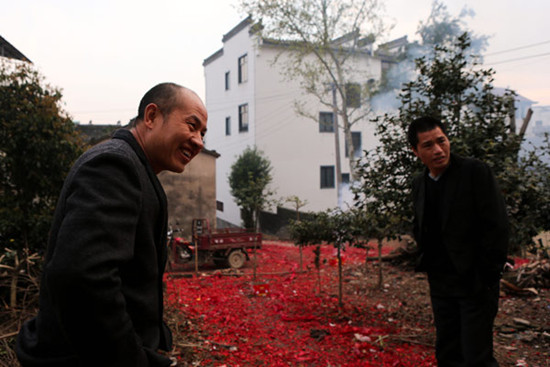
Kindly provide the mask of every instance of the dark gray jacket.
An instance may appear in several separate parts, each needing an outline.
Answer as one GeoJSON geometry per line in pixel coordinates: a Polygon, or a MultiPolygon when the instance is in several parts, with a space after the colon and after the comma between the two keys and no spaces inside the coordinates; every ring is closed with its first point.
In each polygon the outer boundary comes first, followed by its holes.
{"type": "Polygon", "coordinates": [[[17,340],[16,350],[22,366],[95,366],[132,366],[168,366],[171,362],[168,358],[157,353],[157,349],[170,350],[172,336],[162,320],[163,310],[162,277],[167,256],[166,244],[167,207],[165,194],[142,149],[128,130],[118,130],[112,139],[89,150],[78,159],[67,176],[57,205],[49,238],[40,292],[40,309],[37,316],[23,325],[17,340]]]}
{"type": "MultiPolygon", "coordinates": [[[[453,264],[460,275],[477,275],[481,281],[487,284],[493,283],[499,279],[503,266],[506,260],[509,236],[508,222],[504,200],[496,181],[489,167],[484,163],[478,160],[451,155],[451,161],[446,178],[447,182],[445,191],[443,195],[443,212],[441,234],[443,244],[446,248],[453,264]]],[[[414,180],[412,193],[414,205],[414,235],[419,247],[421,255],[425,249],[422,232],[424,214],[426,173],[420,175],[414,180]]],[[[421,259],[417,271],[424,271],[421,259]]]]}

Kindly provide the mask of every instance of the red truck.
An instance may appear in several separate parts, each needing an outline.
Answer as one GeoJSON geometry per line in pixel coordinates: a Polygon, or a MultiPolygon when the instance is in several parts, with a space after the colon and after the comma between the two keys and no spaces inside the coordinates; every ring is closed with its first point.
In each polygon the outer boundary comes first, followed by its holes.
{"type": "Polygon", "coordinates": [[[249,258],[248,250],[260,249],[262,242],[262,234],[253,232],[240,228],[229,228],[216,231],[212,231],[208,219],[193,219],[192,224],[192,240],[188,241],[181,237],[175,237],[174,234],[177,230],[170,230],[168,234],[169,258],[168,271],[176,271],[195,262],[195,256],[198,251],[197,263],[200,265],[212,260],[217,266],[238,269],[242,267],[249,258]]]}

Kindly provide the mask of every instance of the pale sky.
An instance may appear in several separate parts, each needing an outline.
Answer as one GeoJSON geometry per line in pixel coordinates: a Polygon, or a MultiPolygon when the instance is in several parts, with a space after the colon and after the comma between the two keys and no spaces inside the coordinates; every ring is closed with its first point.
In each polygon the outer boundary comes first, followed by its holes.
{"type": "MultiPolygon", "coordinates": [[[[62,89],[65,109],[73,119],[82,123],[113,124],[120,120],[123,124],[136,115],[137,106],[142,95],[151,87],[159,82],[172,81],[189,87],[204,98],[204,79],[203,60],[222,47],[221,37],[245,17],[234,8],[235,0],[201,0],[195,1],[169,0],[144,1],[140,0],[0,0],[0,34],[33,62],[49,84],[62,89]]],[[[491,36],[485,63],[496,70],[495,86],[512,88],[525,97],[544,105],[550,105],[550,24],[550,0],[444,0],[451,14],[456,16],[465,5],[475,11],[476,17],[468,19],[468,25],[475,33],[491,36]]],[[[425,20],[430,12],[432,0],[386,0],[386,12],[396,25],[385,41],[407,35],[410,41],[417,39],[416,31],[420,20],[425,20]]]]}

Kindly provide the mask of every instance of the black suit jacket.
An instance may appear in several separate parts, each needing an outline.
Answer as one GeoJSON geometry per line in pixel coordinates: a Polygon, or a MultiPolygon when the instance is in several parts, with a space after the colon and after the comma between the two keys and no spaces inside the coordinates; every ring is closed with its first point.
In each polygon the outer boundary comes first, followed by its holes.
{"type": "MultiPolygon", "coordinates": [[[[452,154],[450,166],[445,174],[447,182],[443,194],[443,210],[441,233],[443,244],[446,248],[453,264],[460,275],[465,276],[477,275],[485,284],[491,284],[499,279],[503,266],[506,260],[509,236],[507,215],[504,201],[495,179],[489,167],[479,160],[464,158],[452,154]]],[[[426,172],[415,178],[413,183],[414,221],[414,235],[419,247],[421,257],[426,248],[422,235],[423,220],[424,216],[426,172]]],[[[421,260],[417,271],[424,271],[421,260]]]]}
{"type": "Polygon", "coordinates": [[[168,366],[171,362],[168,358],[157,353],[158,349],[171,349],[171,336],[162,319],[163,309],[162,277],[167,256],[166,244],[167,204],[165,194],[142,149],[128,130],[118,130],[112,139],[89,150],[75,163],[65,181],[56,209],[50,234],[40,291],[40,309],[37,317],[24,324],[18,336],[16,351],[23,366],[118,366],[168,366]]]}

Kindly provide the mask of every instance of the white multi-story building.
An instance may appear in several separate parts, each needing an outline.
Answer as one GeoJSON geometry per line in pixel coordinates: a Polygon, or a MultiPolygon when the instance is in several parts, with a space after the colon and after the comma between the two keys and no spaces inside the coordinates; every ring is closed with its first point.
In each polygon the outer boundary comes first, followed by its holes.
{"type": "MultiPolygon", "coordinates": [[[[330,106],[323,105],[310,95],[304,94],[297,80],[290,81],[282,76],[281,72],[284,62],[272,63],[285,45],[264,40],[255,31],[251,19],[247,18],[223,36],[223,47],[204,60],[206,87],[206,104],[209,115],[209,125],[206,143],[208,149],[216,150],[220,155],[217,161],[217,183],[218,219],[238,226],[241,222],[240,211],[230,193],[228,178],[231,166],[246,147],[256,146],[271,162],[273,180],[271,186],[277,197],[284,199],[295,195],[308,204],[300,210],[319,211],[343,205],[351,201],[351,194],[346,189],[338,196],[335,163],[335,136],[332,124],[334,115],[330,106]],[[297,114],[294,106],[296,101],[304,102],[314,119],[297,114]]],[[[370,44],[353,60],[357,76],[357,83],[365,83],[370,80],[379,80],[382,70],[380,59],[371,55],[370,44]]],[[[351,127],[356,155],[374,146],[373,128],[366,118],[351,127]]],[[[342,182],[349,182],[349,160],[347,156],[344,132],[339,131],[342,182]]],[[[289,209],[293,205],[282,203],[289,209]]]]}

